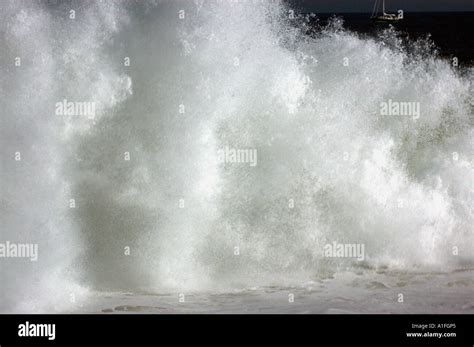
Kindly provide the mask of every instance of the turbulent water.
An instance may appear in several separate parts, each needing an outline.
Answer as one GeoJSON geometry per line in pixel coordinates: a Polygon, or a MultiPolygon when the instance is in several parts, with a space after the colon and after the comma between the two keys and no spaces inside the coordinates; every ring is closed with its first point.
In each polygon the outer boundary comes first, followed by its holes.
{"type": "Polygon", "coordinates": [[[473,68],[454,68],[450,61],[439,58],[429,41],[416,41],[407,48],[393,28],[381,29],[375,39],[345,30],[339,18],[309,36],[303,19],[294,19],[285,4],[277,1],[10,1],[0,3],[1,242],[38,243],[39,261],[1,257],[0,312],[46,312],[67,311],[92,291],[173,293],[186,292],[220,292],[264,286],[286,287],[319,280],[342,273],[374,270],[440,272],[471,268],[474,262],[472,183],[473,68]],[[324,246],[332,242],[365,245],[365,259],[324,257],[324,246]],[[381,115],[380,104],[389,100],[419,103],[419,116],[381,115]],[[255,150],[256,163],[223,163],[216,159],[218,151],[226,148],[255,150]],[[64,101],[95,103],[94,116],[57,114],[57,103],[64,101]]]}

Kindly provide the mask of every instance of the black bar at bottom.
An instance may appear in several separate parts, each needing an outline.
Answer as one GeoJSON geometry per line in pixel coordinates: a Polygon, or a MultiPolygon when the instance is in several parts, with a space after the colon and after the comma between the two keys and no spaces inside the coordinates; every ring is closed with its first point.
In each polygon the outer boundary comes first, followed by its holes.
{"type": "Polygon", "coordinates": [[[127,344],[131,345],[150,344],[194,344],[198,343],[211,344],[344,344],[350,345],[364,344],[419,345],[474,346],[474,315],[468,315],[189,315],[84,315],[0,315],[0,346],[44,344],[127,344]],[[46,332],[48,328],[37,324],[54,324],[55,332],[54,341],[46,332]],[[24,335],[27,327],[31,330],[26,334],[40,334],[43,330],[43,336],[19,336],[20,329],[24,335]]]}

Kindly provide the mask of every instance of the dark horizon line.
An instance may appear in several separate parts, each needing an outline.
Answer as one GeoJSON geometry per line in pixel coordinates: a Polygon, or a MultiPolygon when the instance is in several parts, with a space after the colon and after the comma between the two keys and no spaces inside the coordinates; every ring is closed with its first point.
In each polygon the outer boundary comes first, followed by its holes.
{"type": "MultiPolygon", "coordinates": [[[[308,15],[312,13],[317,15],[320,14],[367,14],[371,15],[372,11],[367,12],[365,11],[347,11],[343,12],[327,11],[320,11],[316,12],[302,12],[298,13],[301,14],[308,15]]],[[[422,13],[426,14],[437,13],[469,13],[474,14],[474,11],[454,10],[450,10],[452,11],[404,11],[404,14],[414,13],[418,13],[418,14],[422,13]]],[[[391,12],[396,12],[399,10],[394,10],[391,12]]],[[[389,12],[391,11],[386,11],[389,12]]]]}

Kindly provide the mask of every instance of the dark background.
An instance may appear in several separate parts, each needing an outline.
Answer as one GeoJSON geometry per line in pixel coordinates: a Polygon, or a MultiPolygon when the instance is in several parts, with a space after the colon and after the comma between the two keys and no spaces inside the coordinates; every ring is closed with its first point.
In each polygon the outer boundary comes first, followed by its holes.
{"type": "MultiPolygon", "coordinates": [[[[458,11],[465,12],[474,11],[474,0],[385,0],[387,12],[401,9],[405,12],[449,12],[458,11]]],[[[288,2],[306,12],[323,13],[334,12],[341,13],[358,12],[371,13],[376,0],[288,0],[288,2]]]]}

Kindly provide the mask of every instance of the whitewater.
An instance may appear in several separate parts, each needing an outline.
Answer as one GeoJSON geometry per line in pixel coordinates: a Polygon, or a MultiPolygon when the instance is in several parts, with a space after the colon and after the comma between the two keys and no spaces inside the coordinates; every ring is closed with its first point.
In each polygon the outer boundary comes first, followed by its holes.
{"type": "Polygon", "coordinates": [[[0,313],[111,312],[319,312],[323,313],[370,312],[474,312],[474,283],[473,178],[472,168],[474,96],[472,67],[453,67],[450,61],[439,56],[429,39],[409,42],[409,49],[393,27],[382,28],[374,38],[345,30],[342,18],[335,18],[308,36],[305,18],[293,18],[291,10],[283,1],[5,1],[0,2],[1,228],[0,243],[38,244],[38,260],[0,257],[0,313]],[[364,257],[325,257],[324,247],[333,243],[363,245],[364,257]],[[419,115],[380,113],[381,105],[396,102],[414,103],[419,115]],[[218,153],[233,151],[256,159],[217,160],[218,153]],[[84,103],[90,103],[93,115],[73,111],[84,103]],[[74,103],[71,112],[56,112],[59,106],[74,103]],[[409,305],[400,305],[400,294],[409,305]]]}

